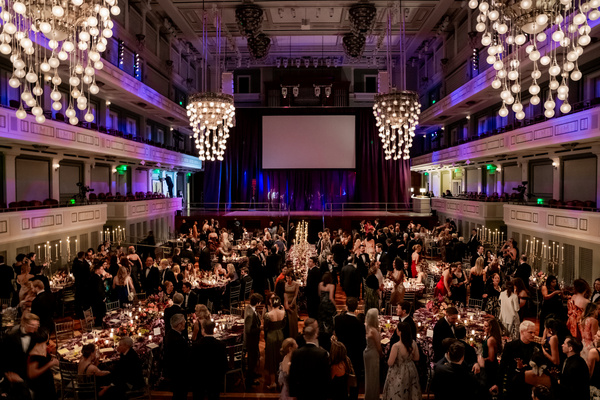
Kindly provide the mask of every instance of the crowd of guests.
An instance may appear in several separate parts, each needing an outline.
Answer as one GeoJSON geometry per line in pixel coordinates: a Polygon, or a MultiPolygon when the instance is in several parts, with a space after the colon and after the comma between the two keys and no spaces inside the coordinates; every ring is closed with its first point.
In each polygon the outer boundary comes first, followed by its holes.
{"type": "MultiPolygon", "coordinates": [[[[137,293],[156,294],[170,305],[164,310],[165,334],[162,351],[162,377],[176,399],[183,399],[191,392],[195,398],[219,398],[223,378],[235,356],[229,354],[225,344],[214,337],[215,325],[210,316],[221,307],[210,309],[192,288],[195,280],[208,276],[228,280],[227,291],[236,285],[253,289],[243,314],[246,388],[263,383],[267,390],[281,390],[281,398],[356,399],[362,387],[367,399],[420,399],[428,384],[436,399],[546,399],[586,398],[600,391],[600,360],[597,305],[600,301],[600,278],[594,284],[593,291],[583,279],[574,280],[572,289],[565,289],[555,276],[547,275],[540,291],[543,299],[539,316],[530,312],[531,298],[536,294],[529,284],[532,269],[511,238],[495,253],[485,251],[474,230],[468,241],[458,240],[456,226],[450,220],[430,231],[412,222],[402,229],[399,224],[385,226],[378,221],[363,221],[353,232],[325,229],[316,236],[316,255],[307,259],[304,277],[287,255],[292,244],[285,239],[296,235],[292,223],[287,231],[274,223],[250,235],[238,222],[231,231],[220,227],[217,221],[190,224],[183,220],[178,246],[165,258],[140,257],[133,246],[124,249],[106,242],[94,249],[78,253],[73,265],[76,313],[92,308],[96,326],[101,326],[108,302],[132,303],[137,293]],[[485,311],[484,338],[477,349],[468,341],[466,328],[458,322],[458,310],[451,305],[433,329],[433,350],[431,354],[417,342],[417,327],[412,318],[413,304],[404,301],[404,281],[410,278],[425,284],[428,280],[424,240],[433,236],[448,241],[444,256],[447,260],[433,295],[460,305],[473,304],[485,311]],[[379,317],[384,304],[398,316],[398,325],[389,342],[382,344],[379,317]],[[228,264],[227,257],[243,255],[233,249],[239,239],[248,245],[243,263],[228,264]],[[340,288],[345,296],[345,309],[338,313],[335,298],[340,288]],[[384,278],[394,282],[390,297],[384,300],[384,278]],[[300,311],[306,311],[303,329],[299,332],[300,311]],[[196,362],[210,355],[210,363],[196,362]],[[430,361],[434,372],[429,380],[430,361]],[[539,331],[533,322],[539,317],[539,331]],[[462,265],[467,256],[471,265],[462,265]]],[[[55,398],[55,392],[49,390],[52,367],[57,366],[49,336],[54,329],[55,300],[42,265],[36,264],[35,254],[21,254],[13,266],[7,266],[0,255],[0,297],[9,299],[19,310],[22,322],[3,338],[2,348],[12,356],[0,362],[10,392],[18,398],[55,398]]],[[[97,377],[100,397],[123,398],[144,385],[141,362],[130,338],[123,337],[116,350],[122,355],[112,371],[99,369],[97,348],[92,344],[83,348],[79,374],[97,377]]]]}

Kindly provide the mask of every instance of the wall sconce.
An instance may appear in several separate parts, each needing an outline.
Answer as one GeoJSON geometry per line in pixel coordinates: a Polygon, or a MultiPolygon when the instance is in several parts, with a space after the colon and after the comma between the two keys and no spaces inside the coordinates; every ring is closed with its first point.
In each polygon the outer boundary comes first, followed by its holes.
{"type": "Polygon", "coordinates": [[[276,60],[276,67],[279,68],[281,67],[281,60],[282,59],[278,58],[276,60]]]}
{"type": "Polygon", "coordinates": [[[296,68],[300,68],[301,64],[301,59],[299,58],[298,57],[295,61],[296,68]]]}
{"type": "Polygon", "coordinates": [[[299,88],[298,86],[294,86],[292,90],[294,97],[298,97],[299,93],[299,88]]]}
{"type": "Polygon", "coordinates": [[[116,173],[117,171],[116,167],[115,169],[114,167],[112,170],[112,173],[116,173]]]}
{"type": "Polygon", "coordinates": [[[283,61],[283,67],[286,68],[288,67],[289,60],[286,58],[284,58],[283,61]]]}
{"type": "Polygon", "coordinates": [[[282,95],[284,99],[287,97],[288,91],[287,87],[282,87],[282,95]]]}
{"type": "Polygon", "coordinates": [[[106,100],[106,105],[108,108],[111,104],[112,103],[108,100],[106,100]]]}
{"type": "Polygon", "coordinates": [[[304,64],[305,68],[309,68],[310,66],[310,60],[309,58],[305,58],[304,60],[304,64]]]}
{"type": "Polygon", "coordinates": [[[60,167],[60,164],[59,163],[55,163],[52,165],[55,171],[58,171],[60,167]]]}
{"type": "Polygon", "coordinates": [[[143,161],[140,161],[140,165],[144,166],[146,164],[145,160],[141,160],[143,161]]]}
{"type": "Polygon", "coordinates": [[[320,97],[321,91],[321,90],[320,86],[315,86],[314,88],[314,92],[316,97],[320,97]]]}
{"type": "Polygon", "coordinates": [[[556,162],[552,162],[552,165],[554,169],[557,169],[559,165],[560,164],[556,162]]]}
{"type": "Polygon", "coordinates": [[[411,193],[414,193],[414,187],[411,187],[410,189],[411,193]]]}
{"type": "Polygon", "coordinates": [[[331,94],[331,86],[326,86],[325,89],[325,94],[327,98],[329,98],[331,94]]]}

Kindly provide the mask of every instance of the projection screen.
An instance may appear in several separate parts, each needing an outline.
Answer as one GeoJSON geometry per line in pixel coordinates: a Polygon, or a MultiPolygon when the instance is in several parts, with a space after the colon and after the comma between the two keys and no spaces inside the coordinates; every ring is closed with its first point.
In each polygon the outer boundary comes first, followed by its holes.
{"type": "Polygon", "coordinates": [[[352,169],[356,168],[355,129],[355,116],[343,115],[335,115],[331,116],[322,115],[318,116],[263,116],[262,139],[262,169],[352,169]]]}

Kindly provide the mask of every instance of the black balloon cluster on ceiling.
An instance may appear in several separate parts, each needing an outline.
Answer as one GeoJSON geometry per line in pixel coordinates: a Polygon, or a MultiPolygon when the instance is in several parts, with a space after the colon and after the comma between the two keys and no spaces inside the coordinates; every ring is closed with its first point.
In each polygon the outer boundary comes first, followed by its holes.
{"type": "Polygon", "coordinates": [[[357,58],[361,57],[365,49],[366,37],[371,31],[374,23],[377,11],[375,5],[372,4],[365,0],[351,6],[349,12],[349,19],[351,28],[351,32],[343,36],[343,47],[347,55],[353,58],[357,58]]]}
{"type": "Polygon", "coordinates": [[[265,58],[268,54],[270,48],[271,40],[265,33],[261,32],[263,17],[263,10],[255,4],[242,4],[236,8],[236,20],[240,33],[247,38],[248,50],[252,58],[258,60],[265,58]]]}

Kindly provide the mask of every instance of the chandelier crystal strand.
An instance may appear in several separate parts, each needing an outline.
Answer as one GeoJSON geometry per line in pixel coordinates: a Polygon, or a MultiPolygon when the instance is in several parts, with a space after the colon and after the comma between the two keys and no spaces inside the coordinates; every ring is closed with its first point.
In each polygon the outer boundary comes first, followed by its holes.
{"type": "MultiPolygon", "coordinates": [[[[232,95],[207,91],[208,43],[208,36],[206,28],[207,22],[207,12],[204,10],[202,43],[203,47],[202,67],[203,73],[202,92],[191,95],[187,107],[187,113],[193,133],[200,160],[205,161],[222,161],[225,150],[230,128],[232,128],[235,114],[234,100],[232,95]]],[[[215,53],[218,72],[220,67],[221,19],[219,12],[215,9],[216,43],[217,49],[215,53]]]]}
{"type": "MultiPolygon", "coordinates": [[[[376,119],[376,125],[379,130],[379,136],[383,145],[386,160],[397,160],[402,159],[406,160],[410,158],[410,150],[418,123],[421,105],[420,105],[418,93],[406,90],[405,20],[405,12],[400,5],[401,19],[400,42],[401,46],[400,63],[401,68],[400,75],[401,90],[393,89],[387,93],[376,94],[374,100],[373,113],[376,119]]],[[[392,14],[388,11],[388,38],[387,55],[388,71],[390,71],[391,63],[391,41],[389,37],[391,34],[392,14]]]]}
{"type": "Polygon", "coordinates": [[[30,108],[38,123],[45,122],[44,111],[39,104],[43,93],[43,80],[46,75],[50,77],[52,108],[58,112],[62,107],[61,96],[58,87],[62,82],[58,74],[58,69],[62,61],[69,61],[70,106],[65,113],[69,118],[69,122],[74,125],[79,123],[73,105],[74,98],[80,110],[88,110],[84,119],[89,122],[93,121],[88,99],[84,93],[84,83],[89,93],[97,94],[99,90],[95,82],[95,72],[104,67],[99,54],[105,51],[108,39],[112,36],[113,23],[110,16],[119,15],[120,10],[115,0],[31,0],[0,0],[0,16],[3,26],[0,36],[0,53],[10,56],[14,71],[9,81],[9,85],[20,90],[20,106],[16,113],[18,118],[24,119],[27,115],[23,107],[23,102],[30,108]],[[44,41],[52,53],[48,59],[44,41]]]}
{"type": "Polygon", "coordinates": [[[583,53],[584,49],[591,41],[589,34],[591,29],[587,21],[600,19],[600,1],[594,0],[587,2],[568,0],[522,0],[518,1],[500,0],[469,0],[469,8],[480,10],[477,19],[476,30],[482,34],[481,43],[487,47],[488,56],[487,61],[496,71],[496,76],[492,83],[492,88],[501,89],[502,106],[499,112],[500,117],[507,117],[509,105],[519,120],[525,119],[521,98],[522,66],[526,55],[532,62],[531,83],[527,89],[531,95],[530,104],[537,105],[544,99],[545,116],[550,119],[555,115],[556,99],[562,102],[560,109],[564,115],[572,110],[568,100],[568,80],[579,81],[582,76],[578,66],[578,59],[583,53]],[[542,94],[538,81],[542,75],[542,69],[549,74],[549,89],[547,94],[542,94]],[[543,57],[539,50],[548,41],[549,49],[543,57]]]}

